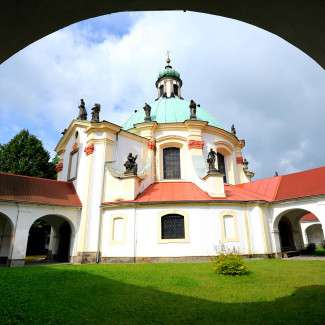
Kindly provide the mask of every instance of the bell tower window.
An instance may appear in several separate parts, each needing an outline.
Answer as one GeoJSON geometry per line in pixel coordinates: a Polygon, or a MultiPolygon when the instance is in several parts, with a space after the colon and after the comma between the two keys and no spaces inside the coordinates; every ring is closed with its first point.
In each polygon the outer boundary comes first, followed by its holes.
{"type": "Polygon", "coordinates": [[[170,147],[168,148],[163,149],[163,171],[164,179],[180,179],[181,177],[180,162],[180,148],[170,147]]]}
{"type": "Polygon", "coordinates": [[[179,96],[179,88],[177,84],[175,84],[174,83],[173,88],[174,95],[179,96]]]}
{"type": "Polygon", "coordinates": [[[161,85],[159,87],[159,97],[163,96],[164,91],[164,87],[165,86],[161,85]]]}

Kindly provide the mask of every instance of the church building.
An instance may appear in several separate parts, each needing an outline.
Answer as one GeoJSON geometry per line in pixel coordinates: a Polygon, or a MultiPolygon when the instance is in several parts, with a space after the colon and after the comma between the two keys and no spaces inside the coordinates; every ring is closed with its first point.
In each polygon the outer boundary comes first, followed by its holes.
{"type": "Polygon", "coordinates": [[[319,238],[324,238],[325,220],[325,166],[296,173],[255,180],[242,151],[245,146],[245,140],[238,137],[234,126],[229,130],[224,129],[216,118],[194,100],[182,98],[183,82],[179,72],[172,68],[169,57],[165,67],[159,74],[155,83],[156,91],[155,97],[133,112],[127,121],[121,126],[100,118],[101,105],[95,104],[88,119],[85,102],[81,100],[78,117],[74,119],[63,133],[55,149],[61,159],[56,167],[58,175],[56,180],[0,173],[0,263],[11,265],[22,265],[33,256],[46,256],[46,260],[80,263],[203,261],[222,252],[236,252],[247,257],[280,257],[298,254],[307,244],[299,221],[309,213],[318,225],[319,238]]]}

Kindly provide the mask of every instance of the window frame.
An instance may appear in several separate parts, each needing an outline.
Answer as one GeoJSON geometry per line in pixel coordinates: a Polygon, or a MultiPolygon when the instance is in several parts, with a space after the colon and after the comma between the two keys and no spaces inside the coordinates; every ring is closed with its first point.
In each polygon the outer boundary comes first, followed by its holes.
{"type": "Polygon", "coordinates": [[[179,210],[166,210],[159,213],[157,219],[157,234],[158,242],[159,244],[176,243],[188,243],[190,242],[189,235],[189,220],[188,213],[187,211],[179,210]],[[184,219],[184,238],[179,238],[163,239],[162,236],[162,218],[167,215],[179,215],[183,217],[184,219]]]}
{"type": "Polygon", "coordinates": [[[220,215],[220,222],[221,236],[221,240],[223,243],[232,242],[240,242],[239,234],[238,221],[237,215],[236,211],[222,211],[220,215]],[[233,218],[234,236],[228,238],[227,239],[225,225],[226,227],[225,221],[225,217],[229,217],[229,216],[233,218]]]}
{"type": "Polygon", "coordinates": [[[124,244],[126,241],[127,223],[127,219],[125,216],[115,215],[113,216],[112,216],[110,224],[110,243],[113,244],[124,244]],[[122,238],[123,239],[119,240],[114,239],[115,225],[115,220],[120,220],[118,219],[123,220],[122,233],[122,238]]]}
{"type": "Polygon", "coordinates": [[[219,152],[217,152],[217,158],[218,172],[219,170],[222,174],[223,172],[223,179],[224,183],[228,184],[227,174],[227,170],[226,157],[225,155],[219,152]],[[220,165],[221,160],[223,163],[223,170],[221,170],[220,165]]]}
{"type": "Polygon", "coordinates": [[[69,161],[68,172],[68,176],[67,174],[68,181],[73,181],[77,179],[78,174],[79,156],[79,148],[75,149],[70,152],[69,161]],[[75,174],[73,175],[71,175],[72,166],[72,162],[74,154],[75,156],[76,154],[76,163],[75,174]]]}
{"type": "Polygon", "coordinates": [[[177,214],[168,214],[161,217],[161,238],[164,239],[184,239],[185,237],[185,227],[184,216],[177,214]],[[166,225],[164,224],[172,221],[172,219],[175,224],[175,233],[170,231],[168,234],[164,233],[170,225],[166,225]],[[180,229],[176,228],[180,227],[180,229]]]}
{"type": "MultiPolygon", "coordinates": [[[[181,178],[181,149],[178,147],[172,146],[168,146],[163,148],[162,149],[162,161],[163,173],[162,175],[164,180],[180,180],[181,178]],[[171,149],[177,149],[178,155],[178,171],[175,170],[175,173],[178,172],[179,177],[166,177],[165,172],[165,153],[171,149]]],[[[166,173],[168,172],[167,170],[166,173]]]]}

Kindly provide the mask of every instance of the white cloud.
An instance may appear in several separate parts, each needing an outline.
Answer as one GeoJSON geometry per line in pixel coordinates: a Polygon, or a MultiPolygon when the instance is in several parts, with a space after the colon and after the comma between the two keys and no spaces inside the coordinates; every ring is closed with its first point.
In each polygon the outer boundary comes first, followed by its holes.
{"type": "MultiPolygon", "coordinates": [[[[96,43],[89,40],[89,32],[75,26],[57,32],[31,45],[0,66],[0,117],[4,124],[13,124],[29,128],[43,139],[47,145],[52,146],[60,136],[59,131],[66,127],[78,111],[79,98],[85,98],[89,113],[93,103],[99,102],[102,106],[101,118],[120,124],[137,108],[141,108],[144,102],[155,98],[154,84],[158,71],[163,68],[166,50],[171,50],[172,65],[179,71],[184,82],[183,93],[187,98],[193,98],[214,114],[227,129],[235,122],[239,135],[247,140],[247,155],[259,177],[270,175],[278,168],[281,173],[324,164],[324,153],[319,153],[308,160],[293,158],[295,150],[310,156],[325,136],[321,121],[324,117],[322,107],[325,97],[323,90],[325,85],[324,71],[309,58],[291,45],[271,34],[241,22],[214,16],[187,12],[139,13],[128,33],[120,37],[101,30],[106,38],[96,43]],[[302,140],[309,145],[301,147],[302,140]]],[[[101,39],[100,35],[96,35],[96,39],[101,39]]],[[[96,27],[96,19],[92,22],[96,27]]]]}

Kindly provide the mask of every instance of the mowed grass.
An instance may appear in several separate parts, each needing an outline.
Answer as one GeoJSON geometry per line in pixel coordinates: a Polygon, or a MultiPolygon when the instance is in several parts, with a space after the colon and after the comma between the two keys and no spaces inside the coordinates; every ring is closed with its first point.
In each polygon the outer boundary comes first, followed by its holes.
{"type": "Polygon", "coordinates": [[[211,264],[143,264],[103,265],[53,265],[33,266],[22,268],[0,268],[0,323],[5,324],[216,324],[220,323],[237,324],[325,324],[325,261],[251,260],[247,261],[250,271],[249,275],[237,277],[215,275],[211,264]]]}

